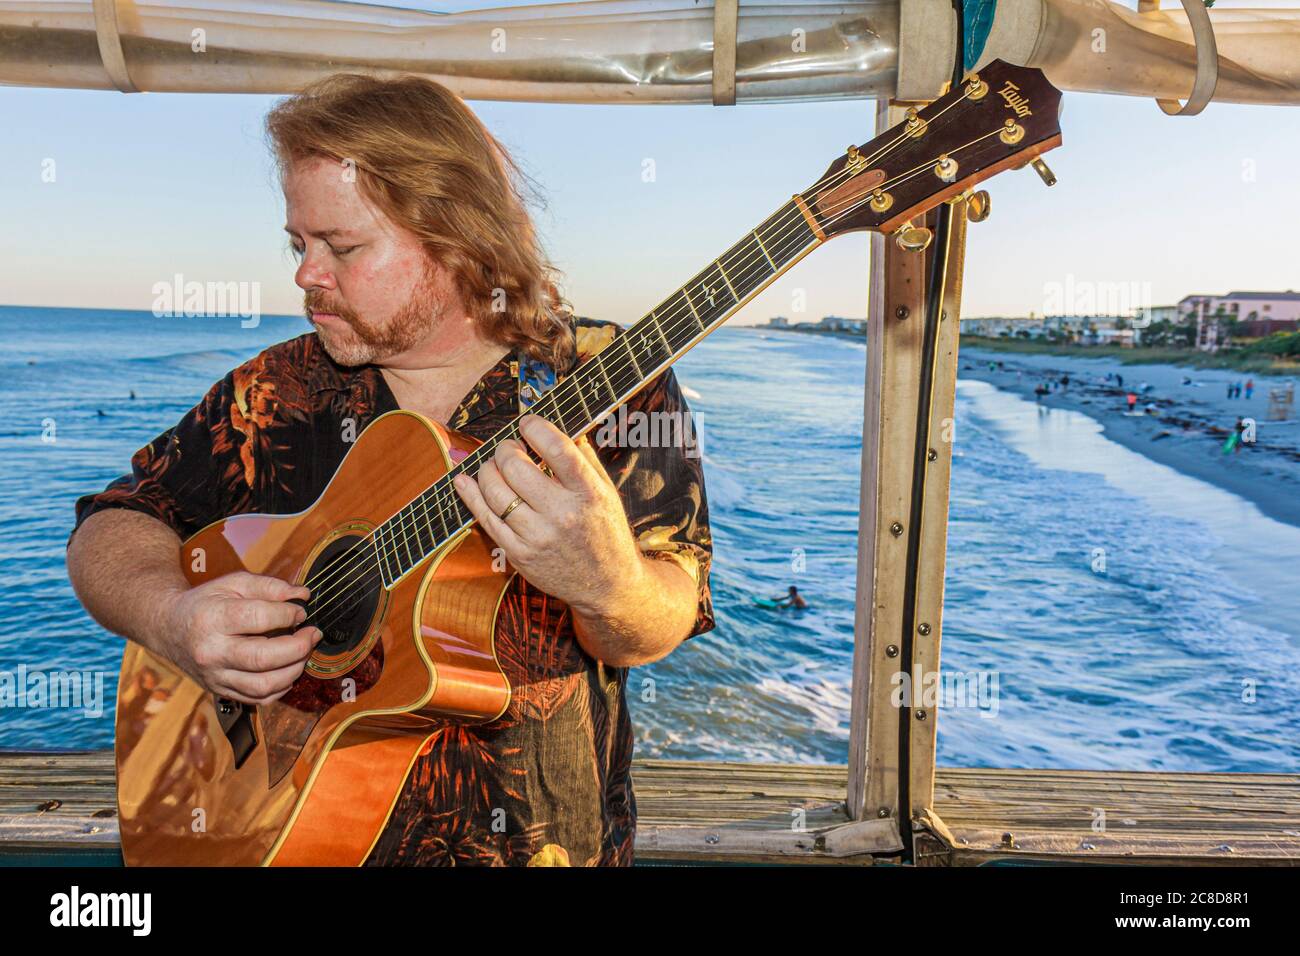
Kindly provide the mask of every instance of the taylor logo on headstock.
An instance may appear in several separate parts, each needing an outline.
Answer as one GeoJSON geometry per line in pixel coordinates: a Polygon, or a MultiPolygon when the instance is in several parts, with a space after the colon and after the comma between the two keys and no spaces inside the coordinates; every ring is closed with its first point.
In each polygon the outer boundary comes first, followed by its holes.
{"type": "Polygon", "coordinates": [[[1013,82],[1007,79],[999,93],[1016,115],[1021,117],[1033,115],[1030,109],[1028,98],[1020,95],[1020,88],[1013,82]]]}

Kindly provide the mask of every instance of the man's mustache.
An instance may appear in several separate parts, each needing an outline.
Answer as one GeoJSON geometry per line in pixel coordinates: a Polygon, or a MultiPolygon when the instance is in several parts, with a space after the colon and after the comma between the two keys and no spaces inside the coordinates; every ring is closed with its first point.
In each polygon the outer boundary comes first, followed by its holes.
{"type": "Polygon", "coordinates": [[[304,310],[310,319],[311,313],[324,313],[337,315],[350,322],[354,319],[352,312],[345,307],[333,305],[321,299],[304,299],[304,310]]]}

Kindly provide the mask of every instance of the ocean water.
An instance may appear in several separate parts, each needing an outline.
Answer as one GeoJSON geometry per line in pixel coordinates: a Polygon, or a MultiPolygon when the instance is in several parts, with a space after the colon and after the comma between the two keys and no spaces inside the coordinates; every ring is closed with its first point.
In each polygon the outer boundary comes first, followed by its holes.
{"type": "MultiPolygon", "coordinates": [[[[1096,423],[1081,414],[1043,409],[974,381],[959,387],[943,641],[943,676],[972,682],[939,702],[939,762],[956,766],[1067,767],[1217,771],[1294,771],[1300,759],[1300,683],[1294,666],[1300,641],[1300,595],[1288,585],[1300,554],[1300,530],[1270,521],[1242,500],[1148,461],[1104,439],[1096,423]]],[[[857,342],[725,328],[678,364],[702,433],[715,551],[712,579],[718,626],[654,665],[634,670],[629,688],[639,756],[841,763],[847,754],[864,350],[857,342]],[[794,584],[813,604],[805,612],[773,611],[753,604],[794,584]]],[[[214,379],[259,349],[309,328],[301,318],[269,317],[247,330],[234,318],[154,318],[148,314],[0,307],[0,449],[6,466],[0,496],[0,567],[6,583],[0,627],[0,671],[86,671],[102,680],[102,709],[0,708],[0,748],[110,747],[116,670],[123,642],[94,625],[75,600],[62,563],[75,500],[125,471],[131,453],[184,413],[214,379]]]]}

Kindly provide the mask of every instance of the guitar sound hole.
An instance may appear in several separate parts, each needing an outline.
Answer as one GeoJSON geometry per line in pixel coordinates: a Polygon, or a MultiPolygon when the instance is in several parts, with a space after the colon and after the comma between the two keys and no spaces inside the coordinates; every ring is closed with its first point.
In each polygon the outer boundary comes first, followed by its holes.
{"type": "Polygon", "coordinates": [[[345,654],[358,646],[366,636],[382,594],[382,583],[371,556],[370,548],[362,544],[366,539],[361,535],[351,535],[334,539],[314,560],[306,579],[312,593],[306,604],[308,617],[303,626],[317,626],[324,634],[316,648],[317,655],[333,656],[345,654]]]}

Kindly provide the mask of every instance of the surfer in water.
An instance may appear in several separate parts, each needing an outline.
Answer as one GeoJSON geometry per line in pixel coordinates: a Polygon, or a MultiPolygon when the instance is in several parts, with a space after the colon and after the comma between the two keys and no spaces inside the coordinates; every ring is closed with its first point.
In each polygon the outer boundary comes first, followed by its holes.
{"type": "Polygon", "coordinates": [[[773,604],[778,607],[789,607],[799,609],[803,609],[808,607],[807,603],[798,592],[796,587],[791,584],[786,595],[778,598],[771,599],[773,604]]]}

